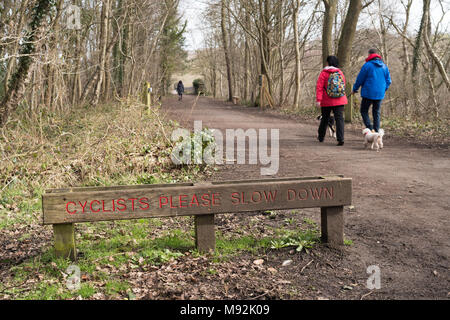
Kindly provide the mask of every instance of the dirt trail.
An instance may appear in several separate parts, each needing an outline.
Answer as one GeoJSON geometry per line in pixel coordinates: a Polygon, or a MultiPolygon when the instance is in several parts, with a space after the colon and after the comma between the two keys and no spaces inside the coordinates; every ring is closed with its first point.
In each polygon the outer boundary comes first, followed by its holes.
{"type": "MultiPolygon", "coordinates": [[[[337,147],[336,142],[327,136],[323,145],[317,141],[317,126],[297,122],[284,117],[266,113],[256,108],[248,108],[201,97],[193,109],[195,97],[185,96],[180,103],[174,96],[165,100],[162,109],[167,112],[167,116],[182,123],[186,127],[193,127],[193,120],[202,120],[204,126],[223,130],[237,128],[248,129],[275,128],[280,130],[280,165],[277,177],[312,176],[332,174],[342,174],[353,179],[353,209],[345,208],[345,238],[353,240],[353,244],[340,251],[335,251],[324,246],[319,248],[319,256],[326,260],[326,269],[310,268],[300,275],[294,272],[290,275],[292,281],[300,286],[306,282],[314,287],[317,294],[334,298],[403,299],[448,299],[450,293],[449,274],[450,232],[449,223],[450,201],[450,150],[438,150],[422,148],[386,138],[384,142],[385,148],[379,153],[363,149],[362,136],[346,132],[344,147],[337,147]],[[368,275],[365,268],[371,265],[378,265],[381,270],[381,289],[370,292],[365,286],[368,275]],[[354,290],[342,290],[343,285],[355,281],[354,290]]],[[[261,178],[259,166],[249,165],[227,165],[215,175],[214,180],[261,178]]],[[[316,210],[304,210],[303,213],[319,221],[320,213],[316,210]]]]}

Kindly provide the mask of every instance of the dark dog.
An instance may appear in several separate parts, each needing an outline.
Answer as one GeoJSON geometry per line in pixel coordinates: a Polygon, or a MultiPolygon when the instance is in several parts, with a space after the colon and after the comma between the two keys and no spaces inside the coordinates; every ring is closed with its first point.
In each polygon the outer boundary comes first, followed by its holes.
{"type": "MultiPolygon", "coordinates": [[[[335,120],[334,116],[330,116],[328,120],[328,126],[330,138],[331,137],[337,138],[336,137],[335,120]]],[[[321,121],[322,119],[322,115],[319,115],[317,118],[317,120],[321,121]]]]}

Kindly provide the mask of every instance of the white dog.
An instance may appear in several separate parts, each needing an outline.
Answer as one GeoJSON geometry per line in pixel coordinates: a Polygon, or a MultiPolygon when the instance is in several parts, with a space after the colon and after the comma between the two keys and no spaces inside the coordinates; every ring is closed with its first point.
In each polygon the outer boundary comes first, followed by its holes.
{"type": "Polygon", "coordinates": [[[383,148],[383,143],[382,139],[384,135],[384,130],[379,128],[379,132],[373,132],[369,129],[367,128],[362,131],[362,132],[364,136],[364,145],[366,149],[369,144],[371,144],[370,150],[375,148],[376,152],[383,148]]]}

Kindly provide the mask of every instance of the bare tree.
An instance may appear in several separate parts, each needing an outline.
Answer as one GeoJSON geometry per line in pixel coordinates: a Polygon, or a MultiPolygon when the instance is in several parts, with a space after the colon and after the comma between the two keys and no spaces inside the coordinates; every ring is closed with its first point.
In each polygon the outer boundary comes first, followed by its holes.
{"type": "Polygon", "coordinates": [[[333,25],[336,18],[338,0],[323,0],[325,8],[323,27],[322,36],[322,58],[323,66],[326,66],[326,60],[328,56],[332,54],[333,50],[333,25]]]}
{"type": "Polygon", "coordinates": [[[49,12],[52,2],[49,0],[39,0],[33,10],[33,16],[29,26],[30,30],[24,38],[21,47],[19,60],[16,71],[13,74],[9,83],[8,88],[2,101],[0,107],[0,127],[4,125],[8,119],[10,112],[14,111],[23,95],[23,90],[22,86],[24,82],[28,77],[28,72],[32,63],[32,59],[31,55],[35,53],[36,49],[36,42],[39,38],[39,34],[41,23],[49,12]]]}
{"type": "Polygon", "coordinates": [[[339,60],[341,69],[345,72],[349,64],[352,52],[352,47],[355,35],[357,25],[360,13],[362,9],[370,5],[374,0],[371,0],[363,4],[362,0],[350,0],[346,15],[345,20],[343,24],[341,34],[339,40],[337,52],[337,56],[339,60]]]}
{"type": "Polygon", "coordinates": [[[222,41],[222,45],[223,45],[226,64],[228,84],[228,100],[232,102],[233,92],[233,77],[231,63],[230,54],[230,50],[228,42],[229,37],[228,32],[226,25],[227,16],[226,13],[228,5],[227,6],[226,0],[221,0],[221,21],[222,41]]]}
{"type": "Polygon", "coordinates": [[[298,107],[301,86],[300,79],[301,66],[300,55],[299,39],[298,26],[298,15],[300,8],[300,4],[301,6],[300,0],[295,0],[292,5],[293,19],[294,38],[295,56],[295,90],[293,106],[297,109],[298,107]]]}

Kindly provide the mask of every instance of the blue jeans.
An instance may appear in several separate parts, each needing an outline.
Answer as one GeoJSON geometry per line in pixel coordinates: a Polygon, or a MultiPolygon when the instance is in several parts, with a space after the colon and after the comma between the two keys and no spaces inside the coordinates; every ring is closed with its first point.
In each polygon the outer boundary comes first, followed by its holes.
{"type": "Polygon", "coordinates": [[[365,126],[371,130],[375,130],[377,133],[380,128],[381,106],[381,101],[383,100],[373,100],[365,98],[362,98],[361,107],[360,111],[364,122],[365,126]],[[369,116],[369,109],[372,104],[373,106],[372,110],[373,120],[373,127],[369,116]]]}

